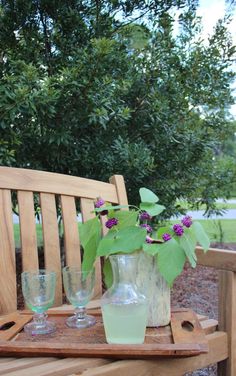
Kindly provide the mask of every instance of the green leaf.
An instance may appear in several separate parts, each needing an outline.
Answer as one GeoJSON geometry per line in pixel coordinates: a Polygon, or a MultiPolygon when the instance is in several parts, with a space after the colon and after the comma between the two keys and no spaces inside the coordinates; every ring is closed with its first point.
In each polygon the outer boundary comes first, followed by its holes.
{"type": "Polygon", "coordinates": [[[146,188],[141,188],[140,187],[139,192],[141,199],[141,201],[147,203],[155,203],[159,201],[159,198],[150,190],[146,188]]]}
{"type": "Polygon", "coordinates": [[[79,227],[80,241],[84,251],[83,256],[82,266],[82,270],[88,270],[92,269],[92,267],[95,261],[96,257],[96,253],[99,242],[101,238],[101,224],[98,218],[96,217],[89,220],[84,223],[79,223],[79,227]]]}
{"type": "Polygon", "coordinates": [[[196,264],[197,258],[195,253],[196,241],[195,239],[190,232],[188,234],[187,230],[186,228],[184,234],[180,237],[178,239],[180,245],[183,249],[192,267],[195,268],[196,266],[196,264]]]}
{"type": "Polygon", "coordinates": [[[112,233],[108,233],[108,235],[104,236],[101,240],[99,244],[96,252],[97,256],[109,256],[107,255],[111,254],[111,249],[114,242],[114,233],[112,237],[109,235],[112,233]]]}
{"type": "Polygon", "coordinates": [[[198,222],[193,222],[192,226],[195,232],[196,238],[200,245],[201,245],[205,252],[209,249],[210,245],[210,240],[207,235],[204,229],[200,223],[198,222]]]}
{"type": "Polygon", "coordinates": [[[83,247],[87,245],[86,244],[92,236],[101,232],[101,224],[98,218],[96,217],[93,218],[83,223],[79,223],[79,228],[80,240],[83,247]]]}
{"type": "Polygon", "coordinates": [[[149,254],[154,256],[155,255],[158,253],[158,244],[152,244],[144,243],[143,246],[143,251],[149,254]]]}
{"type": "Polygon", "coordinates": [[[112,234],[112,238],[110,234],[105,236],[101,241],[97,250],[97,256],[108,256],[109,254],[118,253],[116,252],[132,253],[133,251],[141,249],[144,242],[146,238],[146,230],[140,227],[134,226],[130,226],[112,234]]]}
{"type": "Polygon", "coordinates": [[[137,221],[138,212],[136,211],[119,211],[115,213],[115,216],[118,220],[118,225],[116,226],[119,230],[123,228],[131,226],[135,226],[137,221]]]}
{"type": "Polygon", "coordinates": [[[165,233],[169,233],[171,236],[173,233],[172,227],[168,226],[164,226],[166,227],[162,227],[158,228],[157,235],[158,239],[161,239],[163,234],[165,233]]]}
{"type": "Polygon", "coordinates": [[[158,246],[157,265],[160,272],[170,286],[172,286],[173,282],[177,276],[181,274],[184,264],[186,260],[186,256],[183,250],[175,239],[172,239],[162,244],[156,245],[158,246]]]}
{"type": "Polygon", "coordinates": [[[94,235],[94,236],[90,238],[85,247],[83,247],[84,250],[83,257],[82,266],[81,264],[82,271],[90,271],[92,268],[96,259],[97,244],[96,239],[96,235],[94,235]]]}
{"type": "Polygon", "coordinates": [[[113,282],[113,276],[111,264],[109,258],[106,258],[104,262],[103,271],[104,277],[104,281],[107,289],[111,287],[113,282]]]}
{"type": "Polygon", "coordinates": [[[140,209],[146,211],[150,216],[154,216],[159,214],[166,208],[162,205],[160,205],[152,203],[143,202],[141,203],[140,204],[140,209]]]}

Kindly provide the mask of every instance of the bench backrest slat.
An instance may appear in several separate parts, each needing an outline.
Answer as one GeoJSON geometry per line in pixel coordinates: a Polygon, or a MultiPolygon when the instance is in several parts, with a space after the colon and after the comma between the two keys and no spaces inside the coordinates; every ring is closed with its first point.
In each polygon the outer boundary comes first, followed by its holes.
{"type": "MultiPolygon", "coordinates": [[[[94,203],[99,196],[106,201],[116,204],[127,205],[127,199],[124,181],[122,176],[115,176],[111,178],[109,183],[67,175],[27,169],[4,167],[0,167],[0,281],[4,289],[0,289],[0,315],[17,310],[17,295],[16,272],[15,250],[12,209],[13,205],[19,213],[20,238],[22,261],[22,271],[33,270],[43,267],[57,271],[57,283],[55,305],[61,305],[63,296],[63,291],[61,270],[63,265],[75,265],[81,267],[81,251],[78,227],[78,208],[83,221],[94,217],[94,203]],[[37,240],[37,234],[39,227],[42,231],[43,239],[43,247],[38,247],[37,240]],[[38,220],[35,214],[35,207],[39,207],[38,220]],[[64,235],[62,244],[61,231],[64,235]],[[65,252],[60,251],[62,245],[65,252]]],[[[102,277],[100,260],[96,261],[96,283],[94,296],[99,297],[102,292],[102,277]]]]}

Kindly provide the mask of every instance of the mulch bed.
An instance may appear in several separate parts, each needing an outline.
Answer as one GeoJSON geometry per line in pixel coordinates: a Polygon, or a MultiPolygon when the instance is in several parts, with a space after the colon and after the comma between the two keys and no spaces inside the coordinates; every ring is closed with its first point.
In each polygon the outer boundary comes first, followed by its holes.
{"type": "MultiPolygon", "coordinates": [[[[186,264],[182,273],[175,281],[172,291],[172,306],[183,307],[187,308],[192,307],[197,313],[206,315],[217,320],[218,316],[218,272],[216,269],[208,267],[198,266],[194,269],[187,264],[186,264]]],[[[214,243],[211,247],[232,250],[236,250],[236,243],[214,243]]]]}

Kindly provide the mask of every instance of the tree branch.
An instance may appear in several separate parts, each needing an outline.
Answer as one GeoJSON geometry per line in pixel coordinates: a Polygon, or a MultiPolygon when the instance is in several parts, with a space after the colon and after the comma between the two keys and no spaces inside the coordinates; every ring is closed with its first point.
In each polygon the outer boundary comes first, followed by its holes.
{"type": "Polygon", "coordinates": [[[41,22],[43,27],[44,41],[46,57],[48,74],[50,77],[52,74],[52,70],[51,61],[52,55],[51,50],[51,46],[48,35],[47,24],[43,14],[42,9],[41,10],[39,6],[39,10],[40,20],[41,22]]]}

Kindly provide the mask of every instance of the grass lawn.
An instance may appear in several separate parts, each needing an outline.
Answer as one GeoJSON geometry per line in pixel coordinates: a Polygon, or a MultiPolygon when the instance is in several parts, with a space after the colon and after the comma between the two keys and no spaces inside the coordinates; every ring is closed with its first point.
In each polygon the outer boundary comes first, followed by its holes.
{"type": "MultiPolygon", "coordinates": [[[[20,231],[19,224],[14,224],[14,232],[15,244],[16,248],[20,248],[20,231]]],[[[40,224],[36,224],[36,225],[37,240],[38,246],[42,246],[43,244],[42,227],[40,224]]]]}
{"type": "MultiPolygon", "coordinates": [[[[217,210],[218,209],[236,209],[236,203],[216,203],[217,210]]],[[[190,204],[184,201],[177,201],[176,204],[180,205],[180,206],[189,210],[191,210],[190,204]]],[[[206,205],[202,204],[204,205],[199,206],[199,210],[206,210],[206,205]]]]}
{"type": "Polygon", "coordinates": [[[199,220],[199,221],[202,225],[207,233],[211,241],[211,242],[215,242],[236,243],[236,220],[232,219],[208,220],[210,219],[206,220],[199,220]]]}
{"type": "MultiPolygon", "coordinates": [[[[199,221],[205,229],[212,243],[213,242],[220,242],[231,243],[236,242],[236,220],[227,219],[213,220],[208,219],[206,220],[199,220],[199,221]]],[[[42,227],[40,224],[36,224],[37,240],[39,246],[43,245],[42,227]]],[[[21,247],[20,246],[20,240],[19,225],[15,223],[14,227],[15,243],[17,248],[21,247]]]]}
{"type": "Polygon", "coordinates": [[[217,203],[217,208],[222,209],[236,209],[236,203],[217,203]]]}

